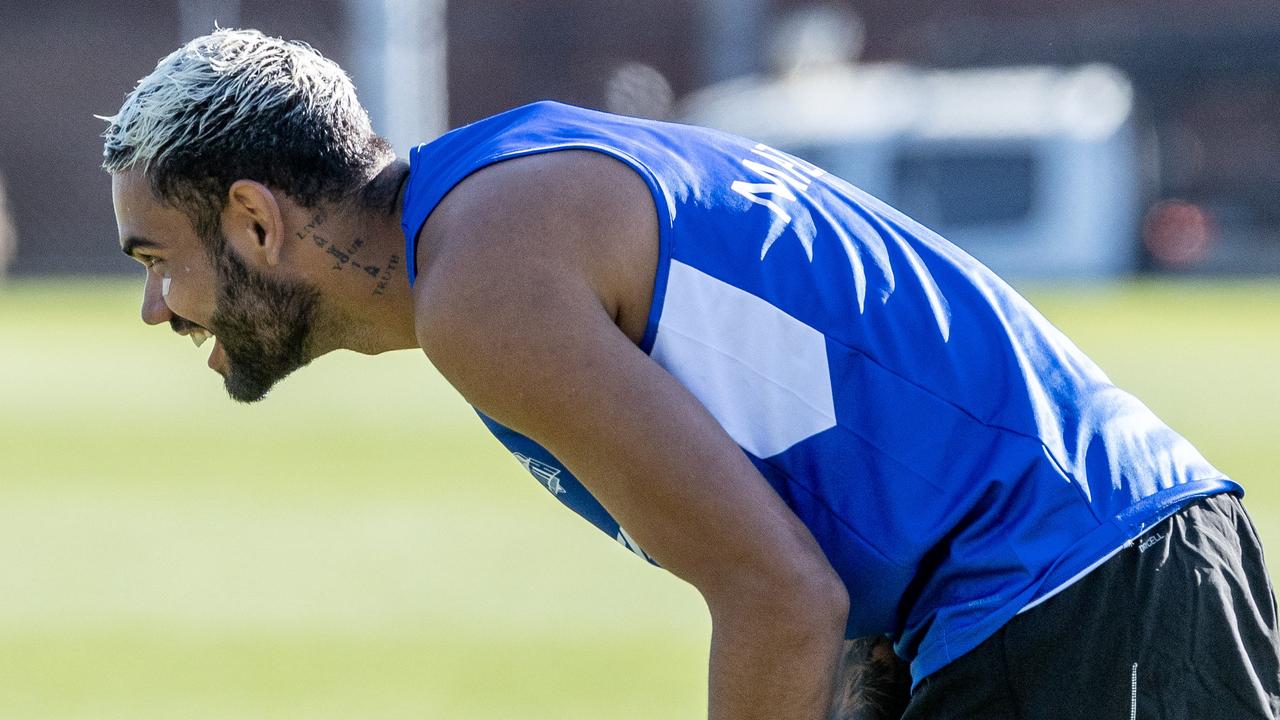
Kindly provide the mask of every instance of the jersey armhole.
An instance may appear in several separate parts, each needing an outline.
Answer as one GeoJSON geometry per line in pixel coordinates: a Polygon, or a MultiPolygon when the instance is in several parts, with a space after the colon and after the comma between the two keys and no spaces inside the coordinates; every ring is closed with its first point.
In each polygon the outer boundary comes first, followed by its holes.
{"type": "Polygon", "coordinates": [[[451,190],[472,174],[499,162],[555,151],[580,150],[596,152],[613,158],[639,174],[649,188],[658,220],[659,250],[652,295],[644,333],[639,348],[648,355],[654,344],[666,292],[672,248],[673,219],[675,212],[671,196],[650,169],[632,156],[615,148],[591,143],[567,143],[525,149],[493,155],[480,161],[459,177],[434,201],[428,212],[411,224],[404,224],[406,247],[406,267],[411,287],[416,277],[416,253],[419,234],[435,208],[451,190]]]}

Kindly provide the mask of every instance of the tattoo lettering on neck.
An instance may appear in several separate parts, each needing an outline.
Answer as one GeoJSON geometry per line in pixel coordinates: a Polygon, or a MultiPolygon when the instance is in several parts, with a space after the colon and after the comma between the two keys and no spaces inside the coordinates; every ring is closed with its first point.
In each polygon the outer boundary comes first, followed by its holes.
{"type": "Polygon", "coordinates": [[[326,243],[324,239],[313,233],[327,220],[327,216],[324,210],[317,210],[312,216],[311,220],[294,234],[299,241],[305,241],[310,237],[316,245],[323,248],[326,243]]]}
{"type": "Polygon", "coordinates": [[[366,247],[366,240],[361,237],[354,237],[346,246],[341,246],[315,231],[327,220],[327,215],[322,211],[317,211],[309,222],[295,233],[296,238],[301,241],[309,238],[316,247],[326,253],[332,260],[331,271],[340,272],[349,267],[361,271],[375,282],[372,295],[384,295],[394,274],[401,261],[399,254],[391,254],[383,265],[368,264],[359,260],[358,255],[366,247]]]}
{"type": "Polygon", "coordinates": [[[400,264],[400,257],[396,254],[392,254],[388,258],[380,273],[372,275],[377,279],[377,283],[372,293],[375,296],[384,295],[388,287],[389,283],[400,264]]]}
{"type": "Polygon", "coordinates": [[[352,267],[363,272],[370,277],[376,280],[382,272],[380,266],[363,263],[355,259],[356,254],[364,247],[364,240],[356,237],[346,251],[337,250],[332,244],[327,251],[335,260],[333,269],[339,271],[348,266],[352,267]]]}
{"type": "MultiPolygon", "coordinates": [[[[365,240],[361,238],[355,238],[344,248],[339,248],[336,244],[328,243],[325,251],[333,260],[332,271],[341,271],[347,267],[351,267],[364,273],[375,280],[379,279],[383,274],[383,268],[377,265],[364,263],[357,259],[357,255],[365,247],[365,240]]],[[[397,261],[396,256],[392,256],[393,260],[397,261]]]]}
{"type": "Polygon", "coordinates": [[[363,265],[354,259],[365,243],[364,239],[357,237],[352,240],[345,248],[339,248],[337,244],[333,243],[329,243],[326,251],[333,259],[334,263],[331,269],[335,271],[340,271],[349,265],[358,269],[363,269],[363,265]]]}

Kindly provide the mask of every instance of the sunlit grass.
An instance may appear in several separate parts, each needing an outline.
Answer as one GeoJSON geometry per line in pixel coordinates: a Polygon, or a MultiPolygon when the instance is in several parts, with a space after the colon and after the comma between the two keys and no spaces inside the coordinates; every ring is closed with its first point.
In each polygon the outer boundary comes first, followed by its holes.
{"type": "Polygon", "coordinates": [[[204,362],[208,351],[137,321],[132,284],[28,282],[0,288],[0,568],[0,718],[480,718],[697,717],[704,709],[707,617],[694,590],[646,564],[561,508],[488,436],[469,409],[416,352],[367,357],[338,353],[297,374],[258,407],[232,404],[204,362]]]}
{"type": "MultiPolygon", "coordinates": [[[[417,352],[368,357],[336,353],[289,379],[259,407],[233,405],[204,363],[208,351],[138,322],[132,283],[49,280],[0,285],[0,619],[0,719],[317,718],[697,718],[705,714],[706,614],[694,590],[642,562],[563,509],[505,454],[417,352]]],[[[1279,427],[1280,283],[1209,284],[1150,282],[1104,289],[1030,288],[1032,299],[1123,386],[1133,391],[1244,485],[1265,541],[1280,542],[1279,427]]]]}

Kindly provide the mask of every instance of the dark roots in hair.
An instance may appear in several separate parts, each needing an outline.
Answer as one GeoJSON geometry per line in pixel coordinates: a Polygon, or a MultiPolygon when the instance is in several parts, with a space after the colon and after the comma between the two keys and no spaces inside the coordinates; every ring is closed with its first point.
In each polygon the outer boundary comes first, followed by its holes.
{"type": "Polygon", "coordinates": [[[191,41],[159,62],[155,70],[137,84],[104,132],[104,169],[114,172],[140,167],[146,174],[156,198],[189,214],[199,237],[212,238],[231,185],[239,179],[253,180],[284,193],[304,207],[359,198],[360,190],[395,158],[389,144],[375,134],[346,74],[308,45],[266,36],[255,30],[221,29],[191,41]]]}

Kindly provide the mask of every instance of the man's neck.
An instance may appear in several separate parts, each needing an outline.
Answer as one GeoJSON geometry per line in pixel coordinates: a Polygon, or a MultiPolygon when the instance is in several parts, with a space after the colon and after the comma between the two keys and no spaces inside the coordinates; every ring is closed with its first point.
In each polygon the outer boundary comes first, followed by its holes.
{"type": "Polygon", "coordinates": [[[386,166],[346,209],[326,208],[313,213],[310,227],[305,225],[297,232],[300,237],[304,235],[319,254],[313,256],[322,296],[323,336],[331,337],[335,345],[366,354],[417,347],[413,316],[413,303],[407,277],[404,239],[400,224],[400,213],[408,171],[407,163],[397,160],[386,166]]]}

